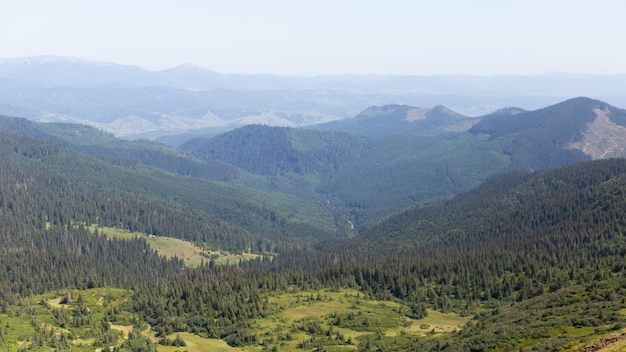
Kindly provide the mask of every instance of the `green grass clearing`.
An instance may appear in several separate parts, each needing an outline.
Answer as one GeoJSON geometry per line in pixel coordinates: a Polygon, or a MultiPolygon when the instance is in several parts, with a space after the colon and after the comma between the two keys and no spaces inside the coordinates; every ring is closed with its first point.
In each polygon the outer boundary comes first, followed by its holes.
{"type": "MultiPolygon", "coordinates": [[[[421,320],[407,318],[402,312],[407,312],[409,308],[399,302],[368,299],[361,293],[355,290],[342,290],[338,292],[326,291],[310,291],[282,294],[270,297],[269,301],[275,313],[263,319],[253,320],[252,328],[266,349],[275,346],[281,351],[312,350],[307,346],[301,348],[303,343],[323,344],[323,349],[337,351],[356,349],[361,338],[381,332],[386,336],[410,335],[415,336],[425,336],[434,328],[438,334],[448,333],[460,329],[470,318],[450,313],[445,314],[429,310],[429,316],[421,320]],[[423,324],[428,324],[429,330],[419,329],[423,324]]],[[[262,351],[262,346],[245,346],[244,351],[262,351]]]]}
{"type": "MultiPolygon", "coordinates": [[[[183,332],[178,333],[188,346],[181,347],[158,345],[158,351],[260,351],[274,347],[281,351],[308,351],[320,346],[329,351],[348,351],[356,349],[361,340],[378,333],[392,337],[402,334],[416,336],[425,335],[428,331],[419,330],[420,323],[426,323],[435,328],[439,334],[458,329],[468,318],[430,311],[427,318],[407,325],[408,318],[403,314],[409,308],[398,302],[369,299],[356,290],[342,290],[335,292],[325,291],[280,292],[268,297],[268,317],[250,321],[252,333],[257,336],[257,343],[236,348],[229,346],[224,340],[206,338],[183,332]]],[[[124,303],[131,298],[132,292],[110,288],[100,288],[87,290],[61,290],[25,299],[19,305],[9,306],[7,314],[0,314],[0,326],[5,338],[0,343],[0,347],[13,352],[19,347],[35,346],[40,343],[38,339],[42,331],[47,333],[45,346],[58,345],[63,338],[73,351],[94,351],[122,344],[133,329],[133,322],[138,318],[131,312],[126,310],[124,303]],[[106,330],[101,329],[105,315],[110,322],[106,330]],[[111,335],[110,340],[102,341],[108,329],[111,335]],[[54,338],[48,337],[54,331],[54,338]]],[[[142,335],[157,343],[156,333],[144,324],[142,328],[142,335]]],[[[174,340],[176,333],[167,336],[174,340]]]]}
{"type": "Polygon", "coordinates": [[[241,260],[248,260],[259,257],[259,255],[248,253],[236,254],[223,251],[210,251],[199,247],[187,241],[171,237],[148,235],[144,233],[130,231],[107,227],[99,227],[95,225],[90,226],[91,231],[95,233],[96,229],[99,233],[111,238],[118,238],[130,240],[137,238],[142,238],[146,240],[149,245],[161,255],[170,258],[176,257],[183,260],[185,264],[194,267],[201,265],[201,263],[209,263],[212,258],[216,265],[231,264],[236,264],[241,260]]]}
{"type": "MultiPolygon", "coordinates": [[[[181,347],[173,346],[166,346],[158,345],[157,351],[161,352],[190,351],[199,352],[231,352],[242,351],[241,349],[232,347],[228,345],[222,340],[205,338],[189,333],[177,333],[185,342],[186,346],[181,347]]],[[[175,339],[177,334],[175,333],[167,336],[170,339],[175,339]]]]}

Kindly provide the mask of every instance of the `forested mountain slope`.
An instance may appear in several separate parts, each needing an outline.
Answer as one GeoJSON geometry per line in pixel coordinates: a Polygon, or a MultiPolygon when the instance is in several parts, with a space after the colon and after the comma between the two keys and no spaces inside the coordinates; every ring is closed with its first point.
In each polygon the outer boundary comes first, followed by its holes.
{"type": "Polygon", "coordinates": [[[98,158],[112,163],[125,165],[142,164],[149,165],[182,175],[219,180],[229,180],[238,176],[238,170],[230,165],[214,161],[203,161],[183,154],[172,148],[156,143],[145,141],[127,141],[116,138],[112,135],[88,126],[75,124],[49,123],[39,123],[24,119],[0,116],[0,130],[12,133],[57,143],[69,148],[98,158]]]}
{"type": "Polygon", "coordinates": [[[251,173],[270,176],[289,173],[306,174],[331,174],[338,168],[355,158],[360,158],[367,145],[367,141],[359,137],[339,132],[320,132],[280,127],[273,127],[258,125],[251,125],[210,138],[202,138],[192,139],[179,148],[203,160],[217,160],[237,166],[251,173]]]}
{"type": "Polygon", "coordinates": [[[344,123],[365,134],[373,134],[379,137],[358,136],[337,131],[320,131],[252,125],[211,138],[200,138],[189,141],[181,147],[184,153],[160,144],[146,141],[124,141],[90,127],[70,124],[42,124],[18,118],[0,117],[0,130],[54,142],[76,151],[90,155],[112,164],[127,168],[151,166],[181,175],[227,181],[237,190],[242,184],[271,193],[291,194],[291,198],[281,209],[291,208],[287,204],[293,200],[302,204],[316,202],[318,209],[326,203],[325,211],[334,223],[326,228],[337,227],[344,231],[354,223],[358,232],[395,211],[435,197],[447,196],[474,187],[490,175],[509,170],[542,170],[592,158],[618,156],[626,150],[626,129],[618,125],[624,123],[625,112],[600,101],[584,98],[577,98],[544,109],[529,111],[511,108],[478,118],[469,119],[440,106],[432,109],[419,109],[403,105],[373,107],[344,123]],[[468,131],[454,131],[459,125],[476,124],[468,131]]]}
{"type": "MultiPolygon", "coordinates": [[[[397,215],[353,239],[320,244],[316,249],[296,249],[283,252],[271,261],[254,261],[243,264],[236,283],[221,283],[220,288],[252,281],[243,291],[257,292],[262,296],[294,291],[352,288],[379,299],[395,299],[404,306],[407,317],[424,315],[423,308],[474,316],[466,326],[454,333],[434,333],[431,338],[411,337],[410,333],[387,335],[363,328],[365,332],[359,339],[359,348],[406,350],[486,351],[490,350],[547,349],[563,350],[582,347],[609,334],[621,331],[626,319],[624,301],[618,298],[626,292],[625,262],[626,238],[624,191],[626,187],[626,160],[610,159],[579,164],[540,173],[519,172],[496,177],[475,190],[457,196],[444,204],[417,208],[397,215]]],[[[259,337],[254,326],[245,323],[274,312],[271,304],[247,305],[229,300],[229,304],[241,310],[237,319],[229,312],[230,323],[238,326],[238,336],[215,328],[213,310],[205,308],[212,302],[198,293],[212,274],[209,269],[187,273],[171,283],[172,287],[144,296],[138,309],[153,313],[145,316],[156,328],[175,332],[182,316],[186,329],[225,339],[234,345],[257,345],[259,337]],[[182,313],[169,313],[167,304],[183,307],[182,313]],[[168,300],[159,303],[155,298],[163,294],[168,300]],[[189,299],[205,303],[191,305],[189,299]]],[[[335,340],[310,330],[311,342],[319,348],[333,345],[335,340]]],[[[339,328],[346,325],[338,320],[332,320],[331,327],[339,328]]]]}
{"type": "Polygon", "coordinates": [[[581,151],[569,148],[569,144],[582,140],[582,134],[588,124],[592,123],[596,117],[595,109],[611,109],[609,105],[599,101],[586,98],[576,98],[542,109],[505,116],[486,116],[469,131],[474,134],[487,134],[491,140],[504,140],[502,151],[510,157],[514,168],[540,170],[562,166],[575,162],[591,159],[581,151]]]}
{"type": "MultiPolygon", "coordinates": [[[[183,214],[119,190],[109,188],[104,185],[86,184],[77,177],[53,175],[45,171],[44,159],[63,152],[63,148],[53,144],[29,139],[0,132],[0,231],[2,272],[0,276],[0,293],[5,301],[12,301],[16,294],[29,295],[67,287],[83,288],[107,285],[130,288],[154,284],[157,277],[166,276],[181,269],[179,261],[166,261],[161,258],[142,241],[116,241],[93,235],[86,230],[84,224],[98,223],[111,226],[129,226],[143,229],[168,232],[173,229],[161,225],[163,215],[171,218],[176,225],[183,214]]],[[[200,230],[197,224],[192,226],[200,230]]]]}
{"type": "Polygon", "coordinates": [[[619,127],[626,113],[601,101],[585,98],[575,98],[543,109],[529,111],[513,108],[504,109],[488,115],[471,119],[456,114],[445,108],[419,109],[403,105],[394,105],[370,108],[354,118],[324,126],[338,130],[312,130],[263,126],[248,126],[210,138],[196,138],[182,145],[182,150],[203,160],[229,163],[262,178],[275,189],[325,198],[340,213],[347,213],[359,232],[397,210],[434,198],[445,197],[475,187],[492,175],[515,170],[543,170],[601,157],[619,156],[626,147],[626,128],[619,127]],[[601,114],[605,117],[604,130],[594,127],[601,114]],[[593,155],[592,150],[602,151],[593,155]],[[344,133],[350,131],[361,135],[344,133]]]}
{"type": "MultiPolygon", "coordinates": [[[[475,327],[440,341],[449,350],[510,350],[535,344],[540,350],[552,345],[562,347],[575,345],[580,339],[567,333],[568,329],[579,329],[582,333],[584,326],[602,326],[597,332],[620,329],[626,317],[623,313],[624,301],[615,298],[625,293],[626,279],[624,275],[626,246],[626,232],[624,192],[626,188],[626,159],[611,159],[574,165],[540,173],[519,172],[496,177],[472,191],[461,194],[441,205],[415,208],[392,217],[345,244],[344,255],[357,245],[362,249],[344,257],[372,262],[370,271],[350,270],[345,266],[329,270],[335,274],[345,271],[365,280],[359,286],[373,292],[389,292],[398,297],[439,305],[442,309],[464,309],[481,302],[494,304],[499,307],[496,313],[477,317],[475,327]],[[514,302],[528,302],[518,307],[514,302]],[[539,315],[532,314],[532,305],[539,315]],[[457,308],[444,308],[457,304],[457,308]]],[[[323,248],[322,252],[336,251],[339,245],[335,243],[323,248]]]]}
{"type": "Polygon", "coordinates": [[[201,159],[216,160],[236,165],[251,173],[264,177],[277,189],[289,192],[308,193],[309,197],[322,196],[340,212],[347,212],[359,230],[394,211],[434,197],[444,196],[466,189],[478,183],[487,175],[504,169],[508,163],[503,153],[485,148],[481,141],[466,134],[441,137],[422,137],[409,135],[389,136],[379,138],[358,136],[332,131],[313,131],[298,129],[263,126],[247,126],[209,139],[195,139],[183,145],[182,149],[201,159]]]}
{"type": "MultiPolygon", "coordinates": [[[[58,190],[54,187],[45,188],[38,180],[31,188],[37,186],[41,197],[47,197],[45,201],[34,203],[53,208],[48,202],[58,203],[57,212],[66,220],[89,225],[95,223],[104,226],[120,227],[125,229],[186,239],[195,243],[206,243],[216,248],[239,250],[265,251],[266,243],[272,247],[283,241],[298,241],[338,235],[332,212],[321,204],[307,202],[296,197],[276,192],[271,193],[234,184],[230,185],[197,178],[186,177],[164,172],[158,169],[135,164],[113,164],[69,150],[56,143],[1,132],[0,145],[3,169],[19,172],[24,180],[41,177],[55,179],[54,184],[64,185],[68,190],[58,190]],[[72,195],[60,196],[67,191],[72,195]]],[[[46,221],[50,214],[41,215],[41,221],[46,221]]],[[[7,190],[12,188],[10,183],[4,186],[7,190]]]]}
{"type": "MultiPolygon", "coordinates": [[[[16,310],[32,321],[27,312],[36,310],[27,306],[9,309],[8,304],[21,304],[17,297],[54,290],[112,286],[133,289],[134,295],[103,323],[116,322],[115,314],[140,322],[147,322],[160,339],[179,331],[222,340],[233,346],[251,348],[281,348],[281,342],[290,343],[288,335],[297,334],[303,345],[321,349],[337,346],[348,349],[479,351],[533,349],[574,349],[621,331],[626,321],[626,305],[620,297],[626,293],[625,261],[626,159],[597,160],[542,172],[520,171],[493,177],[479,187],[432,206],[419,206],[393,216],[350,240],[327,240],[314,247],[301,244],[281,247],[279,255],[221,267],[207,263],[199,268],[182,268],[181,261],[160,259],[142,240],[123,242],[91,234],[82,224],[98,223],[104,226],[128,228],[158,235],[175,233],[192,242],[210,242],[225,248],[257,250],[287,241],[287,235],[302,237],[323,231],[307,222],[298,223],[278,211],[257,205],[255,189],[245,196],[241,188],[230,188],[210,181],[178,176],[147,167],[114,165],[67,149],[56,143],[0,132],[0,234],[2,241],[0,263],[7,270],[0,275],[0,285],[7,312],[16,310]],[[342,313],[301,318],[286,328],[276,324],[290,307],[285,297],[324,303],[326,294],[358,291],[365,298],[393,302],[395,318],[406,325],[390,330],[384,317],[370,313],[356,298],[352,303],[362,314],[342,313]],[[472,318],[455,332],[434,331],[427,336],[415,334],[425,315],[443,312],[472,318]],[[360,331],[348,341],[332,331],[348,331],[348,327],[360,331]],[[273,333],[260,328],[262,321],[273,321],[273,333]]],[[[60,318],[50,318],[48,324],[56,326],[60,318]]],[[[347,293],[340,300],[353,300],[347,293]]],[[[0,318],[7,319],[7,315],[0,309],[0,318]]]]}
{"type": "MultiPolygon", "coordinates": [[[[506,245],[511,244],[501,236],[535,232],[530,236],[522,236],[524,241],[536,242],[545,236],[536,229],[558,232],[568,232],[551,226],[587,226],[587,222],[592,222],[591,227],[608,224],[615,227],[611,231],[621,231],[624,224],[619,214],[626,206],[623,202],[623,187],[626,183],[626,161],[622,159],[608,159],[599,161],[580,163],[539,173],[523,171],[504,174],[492,178],[473,190],[459,194],[440,205],[418,206],[393,216],[364,232],[357,240],[363,244],[378,242],[372,247],[389,248],[394,245],[415,247],[438,246],[442,243],[455,242],[480,246],[491,241],[506,245]]],[[[582,236],[582,232],[570,235],[582,236]]]]}

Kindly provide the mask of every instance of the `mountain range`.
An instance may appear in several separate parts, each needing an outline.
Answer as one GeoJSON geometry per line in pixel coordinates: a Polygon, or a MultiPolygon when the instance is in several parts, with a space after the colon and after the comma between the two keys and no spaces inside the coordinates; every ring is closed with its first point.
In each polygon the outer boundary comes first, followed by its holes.
{"type": "Polygon", "coordinates": [[[302,77],[226,75],[189,65],[161,71],[57,57],[40,57],[0,61],[0,122],[0,304],[0,347],[7,350],[200,351],[600,351],[621,350],[626,340],[626,158],[626,110],[619,108],[624,76],[549,75],[533,77],[394,77],[372,76],[302,77]]]}
{"type": "MultiPolygon", "coordinates": [[[[419,108],[406,105],[388,105],[369,108],[351,118],[306,128],[273,127],[264,125],[249,125],[215,136],[211,135],[189,139],[176,149],[154,142],[121,140],[110,134],[82,125],[34,122],[25,119],[7,118],[0,119],[0,130],[46,140],[116,165],[147,166],[194,179],[223,182],[225,186],[245,189],[274,194],[300,200],[300,220],[315,221],[306,214],[309,204],[316,204],[315,214],[326,213],[325,231],[350,236],[358,233],[389,215],[414,204],[452,195],[475,187],[493,175],[516,170],[543,170],[594,159],[624,156],[626,112],[601,101],[585,98],[575,98],[545,108],[529,111],[517,108],[507,108],[480,117],[466,117],[442,106],[419,108]]],[[[292,216],[286,202],[283,206],[285,218],[292,216]]]]}
{"type": "Polygon", "coordinates": [[[223,74],[192,65],[184,65],[161,71],[150,71],[134,66],[89,61],[74,58],[42,56],[0,60],[0,114],[24,117],[43,122],[63,122],[87,124],[129,139],[158,139],[171,145],[177,145],[192,137],[210,133],[214,135],[241,126],[254,123],[290,127],[307,126],[352,117],[369,107],[395,103],[421,107],[443,105],[462,114],[476,116],[511,106],[533,109],[559,102],[573,96],[591,96],[618,106],[626,106],[626,98],[621,92],[626,91],[626,76],[549,74],[536,76],[360,76],[356,75],[303,77],[223,74]]]}
{"type": "Polygon", "coordinates": [[[597,345],[616,347],[623,342],[626,304],[624,217],[626,111],[602,101],[575,97],[534,111],[511,107],[478,117],[466,117],[442,106],[419,108],[408,105],[387,105],[368,108],[350,120],[338,121],[311,129],[249,125],[216,135],[190,139],[176,148],[155,142],[124,140],[89,126],[64,123],[43,123],[15,117],[0,117],[0,266],[0,346],[9,349],[59,349],[87,351],[96,348],[143,351],[209,346],[229,350],[359,350],[492,351],[515,350],[597,350],[597,345]],[[155,250],[156,243],[188,243],[201,259],[194,261],[155,250]],[[222,252],[242,258],[230,265],[218,265],[215,256],[222,252]]]}
{"type": "Polygon", "coordinates": [[[576,98],[545,108],[531,111],[509,108],[476,118],[465,117],[443,107],[427,109],[395,105],[370,108],[353,118],[315,126],[315,130],[262,126],[247,126],[210,138],[192,139],[180,146],[181,150],[202,160],[224,162],[270,180],[273,188],[281,191],[322,195],[329,203],[350,214],[351,220],[360,229],[381,219],[390,213],[419,202],[446,196],[475,187],[492,175],[515,170],[544,170],[591,159],[623,156],[625,131],[622,110],[600,101],[584,98],[576,98]]]}

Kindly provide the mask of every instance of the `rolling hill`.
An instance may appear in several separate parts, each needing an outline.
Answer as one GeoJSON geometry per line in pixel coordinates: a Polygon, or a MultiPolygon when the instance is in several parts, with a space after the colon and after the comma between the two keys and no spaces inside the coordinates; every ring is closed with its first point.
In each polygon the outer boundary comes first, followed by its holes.
{"type": "MultiPolygon", "coordinates": [[[[234,183],[224,183],[202,178],[183,176],[130,159],[124,162],[99,159],[67,148],[60,144],[40,139],[3,132],[0,142],[4,168],[21,174],[23,179],[56,178],[62,185],[75,184],[72,188],[73,209],[66,217],[64,223],[69,219],[88,225],[92,223],[147,233],[186,239],[192,242],[230,250],[265,251],[265,244],[272,248],[283,242],[311,241],[320,236],[341,236],[342,231],[337,228],[333,212],[322,204],[308,201],[288,194],[255,189],[234,183]],[[120,208],[114,217],[105,216],[110,210],[120,208]],[[86,214],[86,204],[94,209],[86,214]]],[[[39,191],[53,199],[55,192],[60,192],[53,187],[47,191],[39,191]]],[[[142,154],[140,149],[136,149],[130,153],[142,154]]],[[[44,222],[49,215],[42,215],[44,222]]]]}
{"type": "Polygon", "coordinates": [[[423,136],[437,135],[448,132],[456,132],[469,129],[478,120],[457,113],[443,106],[437,106],[433,108],[419,108],[406,105],[388,105],[371,107],[351,118],[314,125],[308,128],[319,130],[329,130],[346,132],[357,135],[378,137],[397,134],[411,134],[423,136]]]}
{"type": "MultiPolygon", "coordinates": [[[[626,160],[608,159],[576,164],[542,172],[513,172],[495,177],[474,190],[459,195],[441,204],[417,207],[393,216],[355,238],[318,244],[313,248],[295,248],[284,251],[272,261],[244,263],[234,283],[215,285],[222,289],[235,286],[243,292],[259,288],[252,298],[267,297],[266,304],[237,305],[230,299],[225,305],[238,307],[223,313],[230,317],[239,309],[238,320],[231,318],[232,329],[220,330],[206,320],[216,314],[207,306],[218,292],[201,299],[202,281],[211,277],[209,270],[190,271],[169,282],[179,285],[182,295],[175,290],[164,291],[165,301],[141,304],[141,309],[158,313],[146,317],[156,331],[193,331],[202,336],[221,338],[233,347],[281,346],[290,351],[299,349],[286,334],[297,334],[300,345],[324,348],[409,350],[492,351],[525,349],[579,351],[601,344],[619,346],[623,341],[626,305],[620,297],[626,293],[624,274],[624,212],[623,191],[626,187],[626,160]],[[395,300],[394,310],[404,322],[403,328],[388,330],[394,318],[363,303],[376,298],[380,309],[395,300]],[[442,313],[463,324],[447,331],[440,327],[442,313]],[[353,328],[361,332],[348,342],[333,332],[353,333],[353,328]],[[297,307],[297,320],[291,322],[291,316],[276,316],[297,307]],[[342,289],[358,289],[360,300],[356,301],[342,289]],[[168,305],[186,307],[182,312],[174,313],[167,309],[168,305]],[[204,301],[203,305],[184,305],[188,299],[204,301]],[[352,315],[342,304],[351,302],[352,315]],[[308,309],[297,306],[304,300],[308,309]],[[287,302],[284,292],[294,299],[287,302]],[[322,303],[327,308],[320,313],[322,303]]],[[[148,302],[151,295],[143,292],[139,301],[148,302]]],[[[244,296],[235,300],[249,300],[244,296]]]]}
{"type": "MultiPolygon", "coordinates": [[[[18,118],[0,117],[0,130],[49,141],[120,167],[155,167],[174,174],[190,177],[188,184],[200,178],[227,182],[221,186],[236,190],[237,195],[256,189],[258,194],[280,194],[282,205],[278,206],[284,214],[292,213],[289,209],[308,209],[312,201],[319,208],[314,213],[325,213],[334,220],[325,220],[324,228],[344,231],[353,225],[357,233],[395,211],[435,198],[448,196],[474,187],[492,175],[512,170],[542,170],[600,157],[621,156],[624,152],[624,111],[594,99],[576,98],[545,108],[533,111],[510,108],[477,118],[466,118],[443,107],[424,109],[395,105],[369,109],[343,125],[349,132],[330,130],[312,130],[251,125],[210,138],[194,138],[176,150],[162,144],[145,141],[124,141],[85,125],[40,123],[18,118]],[[451,131],[459,123],[466,127],[459,131],[451,131]],[[293,208],[292,202],[301,204],[293,208]]],[[[273,196],[258,196],[258,200],[265,206],[271,206],[273,196]]],[[[310,217],[302,212],[296,217],[303,219],[310,217]]]]}
{"type": "Polygon", "coordinates": [[[139,67],[65,57],[41,56],[21,58],[0,58],[0,114],[23,117],[42,122],[60,122],[86,124],[125,138],[140,139],[158,139],[172,145],[182,144],[186,137],[207,133],[216,134],[249,124],[263,124],[294,127],[305,126],[352,117],[369,106],[380,106],[392,103],[426,107],[443,105],[467,115],[476,116],[507,106],[521,106],[529,110],[549,105],[573,96],[593,96],[619,106],[626,105],[624,90],[625,75],[580,75],[550,74],[534,76],[399,76],[353,75],[302,77],[226,74],[187,64],[160,71],[151,71],[139,67]]]}
{"type": "Polygon", "coordinates": [[[492,175],[513,170],[545,170],[595,158],[622,155],[625,132],[619,128],[624,111],[597,100],[586,98],[575,98],[541,109],[531,111],[509,108],[476,118],[467,118],[442,107],[427,109],[396,105],[370,108],[354,118],[320,126],[315,130],[261,126],[248,126],[210,138],[195,138],[180,146],[181,150],[203,160],[225,162],[264,178],[277,189],[303,194],[322,195],[335,207],[347,213],[358,232],[397,210],[434,198],[444,197],[475,187],[492,175]],[[339,130],[327,129],[336,126],[339,130]]]}
{"type": "MultiPolygon", "coordinates": [[[[420,278],[418,286],[426,290],[433,283],[440,295],[462,300],[461,306],[499,301],[493,313],[477,315],[467,329],[436,342],[423,341],[422,349],[433,350],[445,345],[451,351],[484,350],[509,350],[525,348],[568,350],[580,350],[597,336],[622,331],[623,301],[615,298],[622,295],[625,282],[623,273],[626,227],[621,219],[626,210],[623,200],[623,191],[626,187],[626,161],[622,159],[609,159],[577,164],[538,173],[517,172],[494,177],[477,188],[437,205],[416,207],[391,217],[344,244],[346,249],[361,246],[363,253],[379,252],[384,257],[392,256],[406,275],[420,278]],[[401,262],[404,255],[416,258],[405,268],[401,262]],[[614,292],[616,306],[609,302],[613,299],[599,295],[614,292]],[[585,331],[585,326],[601,326],[605,328],[585,331]],[[480,282],[486,277],[491,277],[490,282],[480,282]]],[[[370,287],[374,291],[395,286],[404,274],[390,275],[387,286],[370,287]]],[[[334,242],[320,252],[335,251],[339,245],[334,242]]],[[[401,286],[396,292],[412,292],[401,286]]],[[[426,292],[419,300],[429,300],[426,292]]]]}
{"type": "MultiPolygon", "coordinates": [[[[577,98],[534,111],[510,108],[480,118],[467,130],[421,136],[413,133],[366,136],[336,131],[315,131],[254,125],[185,144],[185,150],[199,159],[156,143],[122,141],[87,127],[68,124],[41,124],[15,118],[0,118],[0,266],[6,269],[0,272],[0,348],[67,349],[85,351],[97,348],[168,351],[183,348],[181,338],[193,346],[208,344],[227,350],[422,350],[426,351],[593,350],[599,345],[619,348],[626,335],[625,216],[626,160],[607,157],[619,153],[625,112],[595,99],[577,98]],[[220,266],[208,257],[196,267],[184,267],[180,258],[159,256],[144,238],[124,230],[179,238],[205,248],[258,253],[247,261],[220,266]],[[221,182],[201,175],[182,175],[164,166],[191,163],[237,171],[221,182]],[[91,223],[131,235],[125,240],[92,232],[91,223]],[[359,228],[358,235],[348,238],[350,220],[359,228]]],[[[405,107],[379,110],[394,114],[405,107]]]]}
{"type": "Polygon", "coordinates": [[[39,123],[21,118],[15,118],[0,116],[0,130],[25,136],[57,143],[67,148],[116,164],[144,164],[182,175],[217,180],[228,180],[237,177],[238,169],[224,163],[195,159],[176,150],[161,144],[147,141],[129,141],[116,138],[110,134],[85,125],[54,123],[39,123]]]}

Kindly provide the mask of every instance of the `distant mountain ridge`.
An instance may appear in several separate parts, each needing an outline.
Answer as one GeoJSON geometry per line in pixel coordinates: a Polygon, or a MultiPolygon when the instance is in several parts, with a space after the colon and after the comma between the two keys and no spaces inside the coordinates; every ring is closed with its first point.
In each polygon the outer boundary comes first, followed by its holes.
{"type": "Polygon", "coordinates": [[[53,56],[34,56],[17,58],[0,58],[0,77],[37,84],[47,87],[72,86],[83,87],[98,85],[117,84],[130,87],[165,86],[181,89],[203,90],[220,89],[244,90],[291,89],[326,89],[344,91],[376,91],[381,92],[391,90],[410,92],[420,91],[438,94],[453,91],[457,94],[474,90],[484,92],[504,91],[506,94],[529,95],[539,87],[543,96],[601,95],[616,96],[615,92],[626,87],[626,74],[616,75],[566,74],[555,73],[533,76],[498,75],[492,76],[452,75],[416,76],[374,75],[356,75],[284,76],[264,74],[225,74],[192,64],[184,63],[168,69],[153,71],[136,66],[88,60],[73,57],[53,56]],[[192,77],[198,85],[189,84],[184,78],[192,77]],[[585,91],[580,91],[581,82],[587,82],[585,91]]]}
{"type": "Polygon", "coordinates": [[[404,105],[395,105],[390,105],[370,107],[354,117],[310,126],[311,129],[341,131],[359,135],[372,136],[381,136],[395,134],[412,134],[425,136],[441,134],[443,132],[461,131],[469,129],[478,119],[465,116],[440,105],[430,108],[421,108],[404,105]]]}
{"type": "Polygon", "coordinates": [[[400,209],[438,197],[445,197],[472,188],[494,174],[515,170],[543,170],[588,160],[626,155],[626,111],[597,100],[586,98],[575,98],[541,109],[530,111],[514,108],[508,108],[480,117],[466,117],[441,106],[433,108],[418,108],[407,105],[389,105],[369,108],[357,117],[337,124],[345,131],[248,125],[213,137],[208,136],[192,139],[175,150],[159,143],[119,140],[112,135],[84,125],[33,122],[27,119],[0,117],[0,130],[53,142],[115,165],[140,167],[149,166],[184,176],[231,182],[262,191],[279,192],[324,205],[340,219],[350,219],[357,232],[400,209]],[[469,124],[472,128],[452,129],[460,124],[469,124]]]}
{"type": "Polygon", "coordinates": [[[144,141],[128,141],[117,139],[112,135],[101,131],[89,126],[70,124],[52,123],[48,124],[35,122],[21,118],[15,118],[0,116],[0,130],[22,136],[34,138],[59,144],[69,149],[83,153],[114,164],[133,165],[143,164],[162,169],[166,171],[181,175],[222,181],[237,178],[239,170],[230,165],[219,162],[208,162],[193,158],[178,151],[160,144],[144,141]]]}
{"type": "Polygon", "coordinates": [[[207,84],[212,81],[220,81],[221,74],[189,64],[183,64],[170,69],[159,71],[150,71],[137,66],[116,64],[112,63],[87,60],[69,57],[44,56],[22,58],[0,59],[0,77],[23,81],[45,87],[54,87],[71,86],[84,88],[92,86],[117,84],[130,87],[167,86],[184,89],[200,89],[204,90],[214,88],[207,84]],[[206,82],[204,86],[192,86],[193,81],[206,82]],[[192,77],[191,83],[187,80],[192,77]]]}
{"type": "MultiPolygon", "coordinates": [[[[590,351],[623,349],[626,335],[626,111],[604,101],[580,96],[530,109],[500,101],[501,110],[469,116],[444,102],[369,103],[351,118],[315,126],[302,126],[334,110],[333,105],[345,98],[341,109],[350,110],[371,99],[321,90],[227,90],[198,91],[168,87],[130,87],[118,84],[83,87],[44,87],[34,83],[0,77],[0,107],[50,120],[83,121],[77,116],[89,116],[104,127],[120,124],[175,130],[187,125],[178,148],[147,140],[125,140],[85,124],[34,121],[19,117],[0,116],[0,327],[0,346],[9,350],[78,349],[151,350],[212,345],[245,350],[540,351],[590,351]],[[152,245],[171,236],[201,250],[197,264],[185,254],[166,259],[152,245]],[[223,265],[219,265],[216,252],[238,253],[223,265]],[[194,118],[212,125],[203,130],[192,128],[194,118]],[[277,121],[288,126],[268,126],[266,121],[277,121]]],[[[170,71],[173,77],[187,71],[192,79],[197,67],[183,66],[170,71]]]]}
{"type": "Polygon", "coordinates": [[[497,114],[485,116],[469,130],[474,134],[487,134],[492,139],[497,139],[503,136],[515,136],[512,140],[504,146],[505,153],[511,156],[512,160],[522,167],[527,167],[531,169],[543,169],[555,167],[555,163],[561,166],[591,158],[622,157],[626,155],[624,151],[626,134],[625,122],[626,111],[612,106],[604,102],[588,98],[581,97],[572,99],[544,108],[529,112],[516,112],[508,116],[497,114]],[[608,153],[592,154],[591,148],[595,145],[608,153]],[[613,145],[611,149],[600,146],[610,137],[613,145]],[[604,116],[603,128],[594,127],[604,116]],[[613,135],[608,136],[608,131],[614,131],[613,135]],[[528,157],[535,154],[532,160],[528,157]]]}
{"type": "Polygon", "coordinates": [[[0,114],[47,122],[66,122],[87,124],[127,138],[160,139],[175,146],[192,137],[204,133],[215,134],[249,124],[263,124],[294,127],[305,126],[353,117],[368,107],[394,104],[424,107],[444,106],[463,115],[478,116],[509,106],[520,106],[526,109],[534,109],[561,101],[573,96],[590,96],[626,107],[626,85],[626,75],[578,75],[550,74],[534,76],[409,76],[359,75],[292,77],[285,76],[224,74],[188,64],[160,71],[151,71],[136,66],[97,62],[73,58],[41,56],[28,58],[0,59],[0,114]]]}

